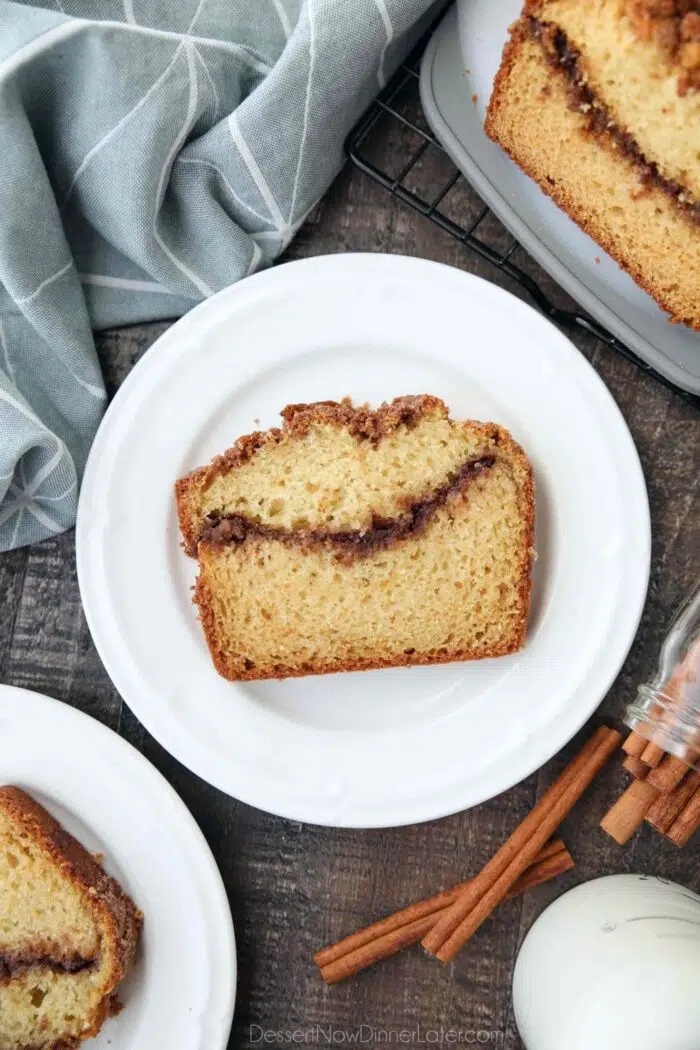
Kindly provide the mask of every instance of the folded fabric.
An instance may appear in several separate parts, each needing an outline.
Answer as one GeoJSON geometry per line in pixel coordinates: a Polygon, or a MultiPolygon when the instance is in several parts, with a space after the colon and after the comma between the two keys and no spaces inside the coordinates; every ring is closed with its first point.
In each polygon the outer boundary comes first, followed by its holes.
{"type": "Polygon", "coordinates": [[[206,296],[271,263],[288,243],[341,165],[343,137],[409,48],[432,0],[190,0],[166,5],[160,0],[47,0],[46,5],[0,2],[0,551],[39,540],[68,528],[75,520],[79,482],[90,446],[107,401],[91,330],[179,315],[206,296]]]}

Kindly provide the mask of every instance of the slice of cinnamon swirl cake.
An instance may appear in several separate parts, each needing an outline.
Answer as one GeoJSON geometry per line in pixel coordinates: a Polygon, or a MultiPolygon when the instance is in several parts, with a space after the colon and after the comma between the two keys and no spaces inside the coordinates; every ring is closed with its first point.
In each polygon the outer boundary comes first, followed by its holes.
{"type": "Polygon", "coordinates": [[[343,401],[289,406],[282,412],[284,427],[243,437],[224,455],[176,482],[176,496],[185,549],[200,562],[194,597],[216,669],[228,679],[274,678],[403,665],[467,660],[511,654],[524,644],[529,601],[534,519],[533,477],[525,454],[504,429],[494,424],[452,421],[443,402],[428,395],[401,397],[375,411],[343,401]]]}

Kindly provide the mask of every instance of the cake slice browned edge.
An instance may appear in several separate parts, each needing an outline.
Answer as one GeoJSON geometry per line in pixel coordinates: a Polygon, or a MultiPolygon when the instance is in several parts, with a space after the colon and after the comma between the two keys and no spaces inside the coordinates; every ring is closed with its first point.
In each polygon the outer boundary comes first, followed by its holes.
{"type": "Polygon", "coordinates": [[[73,836],[24,790],[16,786],[7,785],[0,787],[0,808],[12,822],[21,827],[36,845],[48,854],[61,872],[62,876],[86,897],[86,905],[99,911],[109,930],[109,937],[114,947],[112,971],[108,978],[111,991],[104,998],[101,1009],[92,1026],[81,1035],[81,1039],[95,1036],[109,1014],[120,1009],[113,993],[133,965],[144,916],[115,880],[107,874],[95,859],[73,836]]]}
{"type": "MultiPolygon", "coordinates": [[[[680,317],[676,308],[663,293],[612,241],[603,231],[591,224],[574,198],[570,197],[558,182],[554,185],[510,149],[507,143],[500,140],[496,123],[500,109],[508,103],[509,78],[520,56],[520,48],[530,37],[526,20],[528,16],[536,17],[543,12],[543,0],[525,0],[521,16],[510,28],[509,37],[505,45],[500,65],[495,78],[485,120],[484,129],[488,137],[503,149],[519,168],[529,177],[589,236],[629,274],[640,287],[644,289],[669,316],[674,323],[681,323],[695,330],[700,330],[700,318],[680,317]]],[[[615,159],[617,163],[633,166],[631,162],[616,154],[615,159]]],[[[552,76],[562,75],[552,69],[552,76]]]]}

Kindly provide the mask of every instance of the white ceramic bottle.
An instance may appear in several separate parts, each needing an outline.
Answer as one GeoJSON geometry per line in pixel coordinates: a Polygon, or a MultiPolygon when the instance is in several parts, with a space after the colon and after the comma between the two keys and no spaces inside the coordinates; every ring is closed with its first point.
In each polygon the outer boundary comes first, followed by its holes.
{"type": "Polygon", "coordinates": [[[676,884],[652,876],[616,875],[597,879],[577,887],[560,897],[537,919],[524,941],[514,971],[513,994],[515,1020],[527,1050],[700,1050],[700,896],[676,884]]]}

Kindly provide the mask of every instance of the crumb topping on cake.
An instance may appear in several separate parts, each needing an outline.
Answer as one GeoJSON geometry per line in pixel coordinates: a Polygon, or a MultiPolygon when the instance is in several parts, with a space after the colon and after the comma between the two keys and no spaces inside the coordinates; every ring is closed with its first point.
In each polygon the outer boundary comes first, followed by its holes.
{"type": "Polygon", "coordinates": [[[692,90],[700,90],[700,2],[696,0],[624,0],[624,10],[638,37],[643,40],[651,40],[666,57],[671,65],[679,70],[677,85],[679,95],[683,96],[692,90]]]}

